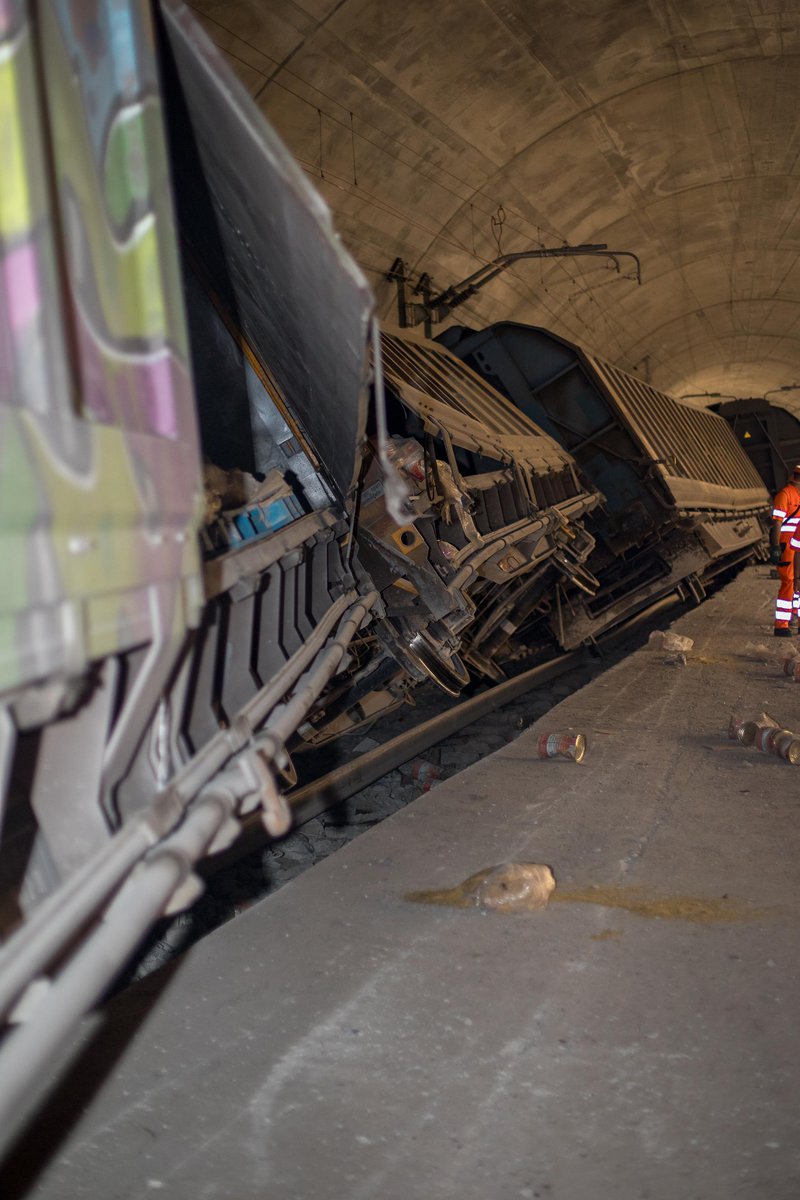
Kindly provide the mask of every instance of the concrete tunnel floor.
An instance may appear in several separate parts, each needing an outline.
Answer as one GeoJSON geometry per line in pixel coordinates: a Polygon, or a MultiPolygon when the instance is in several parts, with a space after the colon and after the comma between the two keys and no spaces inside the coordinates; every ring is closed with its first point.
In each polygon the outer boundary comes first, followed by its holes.
{"type": "Polygon", "coordinates": [[[726,740],[730,711],[769,712],[782,724],[800,730],[800,688],[780,671],[788,642],[771,638],[771,612],[776,586],[763,567],[750,569],[672,628],[695,641],[686,667],[665,666],[662,653],[645,647],[563,702],[505,748],[443,783],[111,1003],[99,1028],[88,1023],[82,1058],[0,1177],[3,1196],[248,1200],[440,1200],[531,1200],[795,1198],[800,1192],[798,853],[800,838],[800,769],[726,740]],[[550,863],[559,885],[549,906],[540,912],[508,915],[411,903],[409,890],[451,886],[482,867],[508,860],[550,863]],[[567,727],[587,733],[588,751],[584,763],[537,760],[538,734],[567,727]],[[590,890],[582,902],[562,897],[590,890]]]}

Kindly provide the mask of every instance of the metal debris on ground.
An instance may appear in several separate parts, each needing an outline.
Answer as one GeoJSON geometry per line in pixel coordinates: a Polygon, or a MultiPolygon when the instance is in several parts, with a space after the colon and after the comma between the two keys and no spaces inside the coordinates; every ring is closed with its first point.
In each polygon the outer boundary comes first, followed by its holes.
{"type": "Polygon", "coordinates": [[[800,740],[794,732],[782,730],[773,735],[774,754],[793,765],[800,763],[800,740]]]}
{"type": "Polygon", "coordinates": [[[537,746],[538,758],[545,759],[560,757],[567,758],[580,763],[586,755],[586,738],[582,733],[573,734],[569,732],[557,732],[539,736],[537,746]]]}
{"type": "Polygon", "coordinates": [[[542,864],[511,862],[483,869],[452,888],[413,892],[405,898],[414,902],[464,908],[477,908],[504,913],[512,913],[538,910],[546,905],[556,886],[556,882],[551,867],[542,864]]]}
{"type": "Polygon", "coordinates": [[[797,734],[789,730],[762,727],[757,731],[753,745],[760,753],[772,754],[794,765],[800,761],[800,741],[797,734]]]}
{"type": "Polygon", "coordinates": [[[429,791],[441,778],[442,773],[439,767],[428,761],[418,758],[400,766],[400,772],[403,777],[410,779],[421,786],[423,792],[429,791]]]}
{"type": "Polygon", "coordinates": [[[800,763],[800,737],[793,731],[780,727],[777,722],[766,713],[761,713],[758,718],[747,720],[733,713],[731,717],[728,730],[729,739],[737,741],[744,746],[751,747],[762,753],[774,755],[793,765],[800,763]]]}
{"type": "Polygon", "coordinates": [[[772,753],[775,745],[775,738],[778,731],[772,728],[762,726],[756,730],[752,744],[757,750],[763,753],[772,753]]]}
{"type": "Polygon", "coordinates": [[[761,727],[775,730],[780,728],[779,723],[768,714],[764,712],[754,717],[743,717],[735,711],[731,715],[728,730],[728,736],[730,740],[737,741],[745,745],[752,746],[757,732],[761,727]]]}

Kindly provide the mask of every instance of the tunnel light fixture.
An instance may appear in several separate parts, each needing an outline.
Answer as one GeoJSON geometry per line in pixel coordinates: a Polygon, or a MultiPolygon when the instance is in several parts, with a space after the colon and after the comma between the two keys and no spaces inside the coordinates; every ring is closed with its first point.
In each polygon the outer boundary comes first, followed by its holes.
{"type": "Polygon", "coordinates": [[[606,243],[598,243],[535,249],[521,252],[504,254],[485,264],[466,278],[442,291],[436,291],[432,278],[426,273],[419,276],[416,283],[401,257],[396,258],[385,278],[397,285],[398,319],[401,328],[409,328],[423,324],[427,337],[431,335],[432,326],[446,319],[454,309],[467,301],[485,286],[510,267],[524,260],[582,256],[601,257],[610,260],[616,272],[620,273],[620,258],[631,258],[635,266],[635,275],[624,277],[634,279],[641,286],[641,264],[637,255],[629,251],[609,250],[606,243]],[[408,287],[418,302],[408,303],[408,287]]]}

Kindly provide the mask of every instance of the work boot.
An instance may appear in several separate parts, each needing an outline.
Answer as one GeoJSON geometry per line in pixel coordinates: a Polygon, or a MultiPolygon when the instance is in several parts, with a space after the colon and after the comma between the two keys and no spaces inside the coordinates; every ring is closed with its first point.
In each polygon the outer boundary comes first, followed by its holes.
{"type": "Polygon", "coordinates": [[[792,631],[788,626],[786,627],[775,628],[773,632],[775,637],[788,638],[792,636],[792,631]]]}

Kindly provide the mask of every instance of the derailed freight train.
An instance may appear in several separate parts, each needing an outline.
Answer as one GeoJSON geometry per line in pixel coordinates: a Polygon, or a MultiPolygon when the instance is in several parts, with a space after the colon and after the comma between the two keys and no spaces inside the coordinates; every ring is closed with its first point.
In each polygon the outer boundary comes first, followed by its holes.
{"type": "Polygon", "coordinates": [[[708,581],[725,568],[751,558],[764,559],[768,499],[762,479],[724,420],[713,412],[684,404],[545,329],[503,322],[481,331],[449,328],[441,340],[562,445],[604,499],[586,524],[597,544],[586,565],[599,581],[593,595],[574,593],[559,584],[552,626],[560,644],[567,649],[593,638],[648,603],[675,590],[700,601],[708,581]]]}
{"type": "MultiPolygon", "coordinates": [[[[472,679],[497,679],[534,645],[570,644],[596,632],[564,619],[615,586],[644,604],[653,578],[631,565],[641,548],[658,553],[658,516],[628,532],[624,547],[608,536],[609,496],[580,445],[567,445],[556,422],[533,419],[442,345],[377,331],[367,283],[332,231],[325,208],[182,5],[166,0],[154,15],[145,1],[36,6],[13,0],[0,11],[0,118],[10,149],[0,211],[4,304],[0,314],[0,525],[7,567],[0,597],[0,742],[2,949],[0,953],[0,1130],[7,1145],[64,1038],[97,999],[155,919],[191,903],[200,889],[195,863],[235,840],[241,817],[259,809],[270,835],[287,830],[295,751],[338,736],[406,701],[422,680],[455,695],[472,679]]],[[[692,559],[691,577],[758,548],[758,531],[713,542],[715,521],[687,509],[675,525],[707,546],[704,564],[692,559]]],[[[658,454],[637,448],[637,471],[645,480],[658,454]]],[[[682,585],[687,573],[674,572],[660,587],[682,585]]]]}
{"type": "Polygon", "coordinates": [[[385,505],[385,476],[377,456],[368,447],[356,500],[358,559],[381,597],[382,615],[374,624],[372,652],[351,678],[344,677],[335,696],[325,697],[300,732],[307,741],[321,742],[397,705],[418,682],[430,679],[447,693],[457,695],[472,677],[503,678],[503,665],[525,651],[520,631],[544,615],[547,597],[560,577],[577,587],[586,586],[583,562],[594,544],[579,522],[600,500],[581,480],[570,457],[550,438],[446,350],[434,344],[383,333],[380,357],[384,376],[389,458],[408,490],[403,515],[393,516],[385,505]]]}

